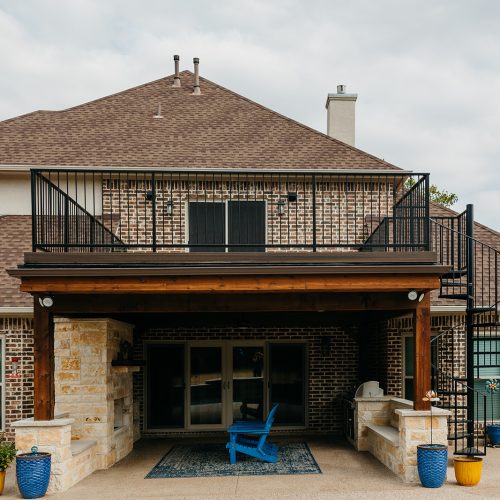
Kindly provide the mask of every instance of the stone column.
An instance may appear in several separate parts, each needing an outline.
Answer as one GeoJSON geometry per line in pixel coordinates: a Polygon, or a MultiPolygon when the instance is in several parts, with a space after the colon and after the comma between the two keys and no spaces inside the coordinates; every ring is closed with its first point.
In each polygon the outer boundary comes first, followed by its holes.
{"type": "Polygon", "coordinates": [[[111,361],[117,357],[122,339],[132,343],[132,325],[110,319],[55,318],[55,400],[57,413],[67,412],[75,421],[72,427],[72,439],[77,440],[97,440],[96,469],[106,469],[125,456],[133,449],[133,405],[132,370],[128,367],[111,367],[111,361]]]}

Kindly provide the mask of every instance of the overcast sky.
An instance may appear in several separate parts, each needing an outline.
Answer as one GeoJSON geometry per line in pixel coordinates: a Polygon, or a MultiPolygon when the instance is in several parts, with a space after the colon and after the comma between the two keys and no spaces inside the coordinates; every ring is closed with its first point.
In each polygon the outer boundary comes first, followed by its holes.
{"type": "Polygon", "coordinates": [[[403,168],[431,174],[432,182],[459,195],[458,210],[468,203],[475,203],[476,219],[500,231],[500,0],[326,0],[240,0],[195,1],[141,0],[0,0],[0,120],[38,109],[62,109],[171,74],[173,70],[172,54],[181,55],[181,69],[192,69],[192,56],[200,57],[201,75],[325,133],[326,129],[325,97],[340,83],[346,84],[349,92],[358,92],[356,146],[403,168]]]}

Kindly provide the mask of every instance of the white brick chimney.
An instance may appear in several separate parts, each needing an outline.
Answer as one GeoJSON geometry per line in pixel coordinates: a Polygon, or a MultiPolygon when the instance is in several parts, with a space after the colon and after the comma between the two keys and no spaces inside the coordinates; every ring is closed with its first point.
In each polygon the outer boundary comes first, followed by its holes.
{"type": "Polygon", "coordinates": [[[327,117],[327,134],[332,137],[355,147],[355,105],[357,98],[357,94],[350,94],[346,93],[346,85],[337,85],[337,93],[329,94],[326,101],[327,117]]]}

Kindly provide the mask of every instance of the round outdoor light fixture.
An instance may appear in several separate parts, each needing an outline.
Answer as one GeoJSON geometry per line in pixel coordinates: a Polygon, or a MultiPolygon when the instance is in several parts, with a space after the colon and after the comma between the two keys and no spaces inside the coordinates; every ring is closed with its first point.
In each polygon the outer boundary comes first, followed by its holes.
{"type": "Polygon", "coordinates": [[[46,297],[41,297],[39,298],[39,302],[42,307],[48,308],[52,307],[54,303],[53,299],[49,296],[44,296],[46,297]]]}
{"type": "Polygon", "coordinates": [[[408,299],[412,301],[413,301],[417,300],[418,296],[418,292],[415,290],[410,290],[408,293],[408,299]]]}

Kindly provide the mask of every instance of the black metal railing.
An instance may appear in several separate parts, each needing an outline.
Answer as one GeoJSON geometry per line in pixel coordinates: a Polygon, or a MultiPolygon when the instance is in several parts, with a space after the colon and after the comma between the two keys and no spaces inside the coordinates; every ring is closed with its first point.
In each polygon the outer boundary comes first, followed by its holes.
{"type": "Polygon", "coordinates": [[[46,251],[60,251],[72,248],[72,251],[81,252],[95,251],[98,247],[102,251],[112,251],[123,246],[123,241],[109,229],[102,219],[92,214],[68,194],[70,190],[67,177],[65,188],[61,185],[57,185],[47,178],[34,172],[32,172],[32,228],[33,250],[39,249],[46,251]],[[89,243],[86,245],[80,245],[81,240],[89,243]]]}
{"type": "Polygon", "coordinates": [[[451,270],[441,277],[440,298],[449,301],[465,301],[465,318],[463,323],[449,328],[432,340],[438,342],[438,373],[442,377],[437,389],[445,396],[445,402],[453,414],[450,424],[450,433],[455,442],[455,453],[469,455],[485,453],[486,401],[486,394],[477,388],[477,383],[482,384],[482,380],[493,373],[500,374],[500,325],[498,312],[500,279],[498,266],[500,251],[480,241],[474,237],[473,205],[468,205],[466,211],[454,217],[438,217],[431,219],[431,248],[436,251],[440,262],[450,266],[451,270]]]}
{"type": "Polygon", "coordinates": [[[388,173],[335,173],[313,172],[164,170],[160,171],[128,170],[37,170],[32,170],[33,249],[47,251],[209,251],[352,250],[418,251],[429,249],[429,189],[428,174],[388,173]]]}

